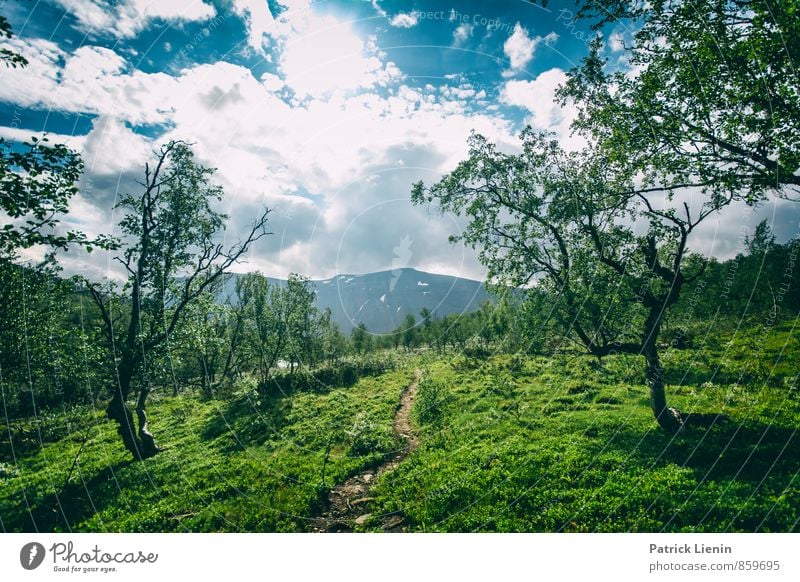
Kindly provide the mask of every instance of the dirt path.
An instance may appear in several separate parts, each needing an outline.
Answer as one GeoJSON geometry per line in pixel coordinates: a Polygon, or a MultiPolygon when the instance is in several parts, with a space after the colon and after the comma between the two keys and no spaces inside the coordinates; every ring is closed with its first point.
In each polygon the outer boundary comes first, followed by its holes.
{"type": "Polygon", "coordinates": [[[328,498],[329,502],[327,511],[310,522],[309,531],[316,532],[349,532],[369,521],[373,525],[377,523],[385,531],[400,531],[404,520],[400,515],[385,515],[373,517],[369,508],[370,502],[374,499],[369,493],[377,478],[386,472],[394,469],[418,446],[418,440],[410,425],[410,414],[417,391],[421,372],[418,368],[414,374],[414,378],[401,395],[401,404],[395,416],[393,423],[394,432],[405,442],[405,446],[398,450],[378,467],[364,471],[350,478],[332,490],[328,498]]]}

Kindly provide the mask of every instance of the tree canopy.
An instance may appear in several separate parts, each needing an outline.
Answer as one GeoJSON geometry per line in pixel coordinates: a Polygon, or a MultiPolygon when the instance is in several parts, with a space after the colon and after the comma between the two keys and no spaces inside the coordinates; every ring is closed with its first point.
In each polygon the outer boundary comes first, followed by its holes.
{"type": "Polygon", "coordinates": [[[621,0],[585,1],[580,14],[593,20],[597,28],[619,26],[633,33],[624,52],[612,58],[623,59],[614,73],[601,36],[593,42],[584,63],[570,72],[568,83],[558,92],[562,103],[573,99],[580,111],[574,128],[593,139],[617,172],[639,178],[644,187],[693,185],[713,194],[732,192],[753,204],[772,193],[793,198],[800,187],[800,10],[796,1],[752,0],[660,0],[644,3],[621,0]]]}
{"type": "Polygon", "coordinates": [[[597,28],[623,17],[636,29],[623,71],[609,72],[601,36],[591,44],[590,53],[556,94],[561,101],[573,100],[579,113],[572,127],[589,142],[582,151],[567,152],[551,136],[528,129],[521,134],[520,153],[504,153],[479,134],[470,137],[468,158],[433,186],[414,185],[411,201],[436,205],[439,210],[465,216],[469,221],[462,234],[451,238],[475,247],[494,281],[519,287],[538,285],[559,298],[550,311],[566,342],[576,342],[597,357],[620,352],[644,355],[652,407],[659,424],[670,433],[681,429],[686,418],[667,405],[657,341],[667,312],[678,300],[683,286],[703,274],[704,262],[688,252],[690,235],[706,218],[737,200],[756,205],[770,195],[788,196],[800,186],[800,110],[797,97],[797,10],[793,3],[783,3],[777,10],[762,0],[734,2],[661,0],[646,4],[614,1],[584,4],[582,15],[600,15],[597,28]]]}

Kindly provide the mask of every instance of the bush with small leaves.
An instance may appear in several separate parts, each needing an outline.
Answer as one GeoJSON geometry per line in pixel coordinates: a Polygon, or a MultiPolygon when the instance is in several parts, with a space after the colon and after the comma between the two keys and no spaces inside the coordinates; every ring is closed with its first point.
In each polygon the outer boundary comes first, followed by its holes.
{"type": "Polygon", "coordinates": [[[432,379],[428,374],[422,376],[419,382],[418,394],[415,406],[415,413],[418,420],[421,424],[434,424],[440,422],[452,397],[449,391],[445,385],[432,379]]]}
{"type": "Polygon", "coordinates": [[[349,454],[355,456],[366,455],[372,453],[386,453],[391,451],[395,445],[393,433],[389,427],[382,423],[374,416],[365,412],[361,412],[356,415],[352,428],[345,431],[350,445],[349,454]]]}

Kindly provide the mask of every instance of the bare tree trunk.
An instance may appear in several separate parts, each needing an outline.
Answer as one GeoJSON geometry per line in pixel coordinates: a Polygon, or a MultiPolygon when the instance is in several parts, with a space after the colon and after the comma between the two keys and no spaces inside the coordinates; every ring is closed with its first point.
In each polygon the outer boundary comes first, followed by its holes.
{"type": "Polygon", "coordinates": [[[133,416],[131,412],[126,405],[125,401],[130,391],[131,373],[127,368],[121,367],[119,371],[119,382],[112,398],[107,407],[106,412],[107,416],[118,424],[118,432],[126,449],[132,454],[135,459],[141,459],[142,447],[136,434],[133,416]]]}
{"type": "Polygon", "coordinates": [[[146,411],[146,402],[150,389],[142,387],[137,400],[136,412],[139,425],[139,430],[138,435],[141,445],[141,458],[150,458],[162,450],[156,444],[153,434],[149,432],[146,411]]]}
{"type": "Polygon", "coordinates": [[[211,398],[213,395],[212,383],[212,379],[209,374],[206,356],[198,357],[202,369],[201,392],[205,398],[211,398]]]}
{"type": "Polygon", "coordinates": [[[664,371],[660,361],[654,337],[643,350],[646,362],[646,379],[649,387],[651,408],[658,424],[667,433],[673,435],[679,432],[684,426],[682,415],[675,409],[668,406],[665,393],[664,371]]]}
{"type": "Polygon", "coordinates": [[[136,409],[139,426],[138,435],[135,427],[133,415],[126,403],[127,397],[130,393],[131,388],[132,372],[130,366],[120,366],[119,375],[119,384],[106,410],[107,416],[118,424],[118,432],[125,447],[135,459],[140,460],[153,456],[161,450],[156,446],[153,435],[148,431],[145,403],[150,390],[144,389],[140,392],[136,409]]]}

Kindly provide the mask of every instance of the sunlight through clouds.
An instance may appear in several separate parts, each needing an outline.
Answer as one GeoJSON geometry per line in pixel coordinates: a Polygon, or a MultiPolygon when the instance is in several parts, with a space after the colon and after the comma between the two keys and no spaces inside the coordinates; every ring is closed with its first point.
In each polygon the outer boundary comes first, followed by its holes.
{"type": "MultiPolygon", "coordinates": [[[[55,126],[50,132],[82,151],[94,189],[82,204],[97,203],[98,212],[86,216],[108,218],[108,205],[120,187],[132,185],[149,150],[171,138],[192,141],[200,161],[216,167],[234,229],[245,223],[261,203],[276,207],[273,219],[281,225],[284,248],[265,243],[249,260],[281,277],[292,258],[304,261],[308,275],[327,276],[337,267],[353,272],[382,265],[383,255],[335,266],[328,251],[338,246],[343,230],[361,210],[392,200],[408,200],[411,184],[420,179],[429,181],[454,168],[465,155],[467,138],[474,129],[510,153],[518,148],[517,134],[526,125],[554,133],[564,147],[575,150],[586,142],[569,128],[576,115],[574,105],[554,103],[554,94],[574,62],[559,55],[579,47],[580,41],[568,30],[538,20],[533,24],[521,14],[491,17],[489,10],[457,13],[401,9],[383,1],[351,5],[294,0],[277,3],[258,0],[234,0],[223,7],[197,1],[183,3],[187,10],[182,15],[154,5],[130,1],[112,6],[86,0],[68,3],[73,14],[72,26],[87,31],[104,25],[125,40],[110,42],[91,36],[77,47],[64,40],[21,36],[8,44],[29,58],[27,69],[6,69],[0,89],[0,101],[31,111],[51,111],[81,120],[72,126],[55,126]],[[151,42],[130,37],[159,21],[187,29],[159,41],[165,52],[160,57],[151,42]]],[[[480,278],[484,272],[473,252],[443,244],[448,234],[427,211],[409,205],[395,208],[392,216],[421,247],[417,267],[457,264],[450,272],[480,278]]],[[[21,139],[36,128],[28,125],[0,128],[0,135],[21,139]]],[[[381,242],[391,229],[376,228],[369,235],[381,242]]],[[[391,248],[386,244],[352,240],[373,249],[391,248]]],[[[612,50],[619,49],[620,38],[612,36],[612,50]]]]}

